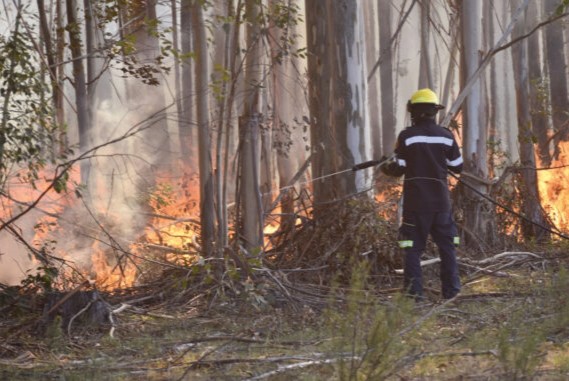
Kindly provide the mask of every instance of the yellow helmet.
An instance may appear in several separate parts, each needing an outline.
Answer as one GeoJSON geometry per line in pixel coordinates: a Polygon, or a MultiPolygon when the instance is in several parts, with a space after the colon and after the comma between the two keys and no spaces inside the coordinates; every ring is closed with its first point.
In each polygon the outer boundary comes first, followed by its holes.
{"type": "Polygon", "coordinates": [[[444,106],[439,104],[439,99],[435,92],[428,88],[424,88],[417,91],[413,93],[408,103],[412,105],[415,104],[422,104],[424,103],[429,104],[433,104],[440,109],[444,108],[444,106]]]}

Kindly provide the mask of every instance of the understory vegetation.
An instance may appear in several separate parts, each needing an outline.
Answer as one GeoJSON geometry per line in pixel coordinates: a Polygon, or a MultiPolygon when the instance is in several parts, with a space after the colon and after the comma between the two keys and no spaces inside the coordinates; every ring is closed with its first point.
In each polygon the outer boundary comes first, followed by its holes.
{"type": "MultiPolygon", "coordinates": [[[[294,227],[293,231],[274,233],[273,249],[263,258],[250,259],[227,256],[224,275],[218,279],[211,277],[206,262],[186,268],[153,269],[156,275],[137,287],[104,292],[85,282],[70,290],[58,291],[56,279],[60,274],[48,267],[12,287],[3,285],[0,295],[1,316],[0,373],[2,379],[29,380],[45,377],[57,379],[130,380],[390,380],[410,379],[553,380],[569,377],[569,301],[566,296],[569,285],[567,242],[558,241],[480,254],[459,249],[459,261],[463,290],[458,297],[449,301],[440,300],[437,262],[423,267],[428,300],[421,304],[401,295],[401,257],[395,246],[396,232],[393,222],[381,217],[390,203],[352,200],[322,227],[307,222],[294,227]]],[[[425,257],[436,258],[436,249],[431,245],[425,257]]]]}

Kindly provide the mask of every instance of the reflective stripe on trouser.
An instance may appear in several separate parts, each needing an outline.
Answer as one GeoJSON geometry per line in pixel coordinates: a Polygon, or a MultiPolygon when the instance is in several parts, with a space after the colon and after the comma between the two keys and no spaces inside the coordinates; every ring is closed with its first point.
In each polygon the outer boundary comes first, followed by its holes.
{"type": "Polygon", "coordinates": [[[423,295],[422,276],[422,270],[420,264],[420,260],[425,248],[428,235],[430,234],[438,248],[441,261],[440,268],[440,275],[443,298],[450,298],[456,295],[460,289],[460,283],[455,251],[455,245],[459,242],[456,228],[450,212],[435,213],[403,212],[403,223],[399,230],[399,244],[405,251],[404,277],[406,289],[411,295],[423,295]]]}

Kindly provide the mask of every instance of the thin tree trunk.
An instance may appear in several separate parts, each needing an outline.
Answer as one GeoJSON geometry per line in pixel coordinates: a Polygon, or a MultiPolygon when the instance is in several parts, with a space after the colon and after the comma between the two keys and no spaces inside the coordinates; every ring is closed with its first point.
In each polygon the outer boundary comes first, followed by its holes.
{"type": "MultiPolygon", "coordinates": [[[[82,57],[81,46],[80,26],[77,21],[76,12],[77,5],[75,0],[66,0],[67,14],[68,23],[69,45],[73,61],[73,80],[75,92],[77,120],[79,135],[79,145],[81,154],[85,152],[90,148],[90,141],[89,136],[91,128],[89,123],[87,91],[84,65],[82,57]]],[[[83,159],[80,164],[81,170],[81,182],[88,185],[90,166],[89,161],[83,159]]]]}
{"type": "MultiPolygon", "coordinates": [[[[486,154],[486,145],[487,137],[485,128],[481,123],[480,115],[482,111],[481,104],[482,91],[481,86],[482,77],[479,77],[473,85],[470,94],[467,96],[465,106],[463,109],[464,132],[464,142],[463,146],[465,161],[465,169],[474,174],[482,178],[486,178],[488,173],[486,154]]],[[[481,6],[479,2],[475,1],[464,1],[462,4],[462,18],[463,26],[462,30],[463,34],[462,39],[463,43],[462,70],[463,84],[474,75],[481,62],[479,52],[483,51],[481,39],[481,6]]]]}
{"type": "MultiPolygon", "coordinates": [[[[520,148],[520,159],[521,163],[519,192],[522,198],[522,210],[524,215],[533,222],[549,228],[542,210],[538,191],[535,155],[533,143],[534,139],[532,130],[530,110],[530,92],[528,60],[527,40],[523,40],[513,46],[511,51],[513,64],[516,93],[516,98],[518,121],[518,140],[520,148]]],[[[525,239],[536,239],[541,240],[547,237],[546,231],[523,219],[522,224],[522,231],[525,239]]],[[[520,23],[514,30],[513,36],[514,38],[523,34],[526,23],[520,23]]],[[[512,7],[516,6],[517,1],[512,1],[512,7]]]]}
{"type": "MultiPolygon", "coordinates": [[[[286,192],[281,200],[281,215],[279,228],[286,232],[295,224],[293,190],[289,184],[301,164],[299,160],[304,161],[304,145],[298,143],[302,138],[302,121],[307,112],[304,95],[304,83],[299,69],[302,61],[293,55],[281,52],[284,47],[279,46],[276,42],[285,41],[292,38],[294,42],[290,48],[294,51],[301,46],[296,36],[299,32],[296,23],[296,15],[292,14],[287,25],[283,27],[272,26],[273,38],[271,38],[273,63],[272,67],[274,96],[272,104],[273,114],[273,125],[277,166],[280,189],[287,188],[286,192]]],[[[298,0],[287,0],[289,6],[298,6],[298,0]]],[[[270,0],[273,8],[283,0],[270,0]]]]}
{"type": "MultiPolygon", "coordinates": [[[[180,116],[180,122],[178,125],[179,130],[180,148],[182,160],[187,165],[191,164],[194,156],[193,152],[194,142],[193,113],[194,99],[192,58],[185,58],[181,66],[182,86],[181,97],[182,95],[182,112],[180,116]]],[[[182,0],[181,5],[181,46],[182,56],[187,57],[192,51],[192,33],[191,10],[191,0],[182,0]]]]}
{"type": "MultiPolygon", "coordinates": [[[[483,179],[487,179],[488,173],[487,152],[486,148],[487,140],[486,126],[482,121],[482,115],[485,111],[482,105],[482,75],[475,79],[468,96],[463,107],[463,155],[465,162],[465,170],[483,179]]],[[[461,88],[465,88],[469,80],[473,80],[481,63],[479,52],[483,51],[481,36],[481,3],[477,1],[465,1],[461,2],[462,37],[463,49],[461,57],[461,88]]],[[[492,213],[488,212],[492,208],[489,208],[486,201],[476,193],[464,188],[468,202],[463,205],[463,209],[467,211],[464,217],[465,228],[472,233],[482,241],[491,243],[495,231],[492,213]]],[[[487,185],[476,182],[469,184],[482,194],[488,193],[487,185]]],[[[470,240],[466,240],[467,245],[470,240]]]]}
{"type": "MultiPolygon", "coordinates": [[[[558,159],[560,154],[559,143],[569,139],[569,131],[567,111],[569,108],[569,102],[567,84],[567,79],[566,64],[564,52],[564,44],[563,31],[558,23],[553,23],[545,26],[545,38],[548,69],[549,73],[550,94],[552,126],[555,132],[554,142],[555,144],[553,158],[558,159]]],[[[559,0],[544,0],[544,13],[548,16],[552,15],[556,10],[559,5],[559,0]]]]}
{"type": "Polygon", "coordinates": [[[431,18],[430,11],[431,7],[430,2],[423,1],[421,4],[421,26],[420,30],[421,38],[420,64],[418,88],[434,88],[434,82],[432,74],[430,54],[430,16],[431,18]]]}
{"type": "MultiPolygon", "coordinates": [[[[541,37],[540,33],[536,33],[528,38],[528,51],[534,53],[528,55],[529,76],[532,129],[538,144],[537,145],[538,150],[539,164],[543,166],[549,166],[551,163],[551,154],[549,148],[549,128],[547,114],[547,109],[545,91],[546,87],[543,78],[542,60],[543,56],[540,43],[541,37]]],[[[538,2],[532,2],[528,9],[528,25],[537,25],[540,13],[540,8],[538,2]]]]}
{"type": "MultiPolygon", "coordinates": [[[[56,52],[54,48],[51,34],[49,28],[45,8],[44,0],[37,0],[38,14],[40,25],[40,32],[45,48],[45,54],[47,61],[47,70],[50,78],[52,93],[52,101],[54,109],[55,122],[58,127],[63,128],[64,124],[62,108],[63,110],[63,90],[60,85],[60,82],[58,77],[56,52]]],[[[63,142],[58,141],[60,137],[59,135],[54,143],[57,144],[51,147],[52,151],[51,156],[61,152],[61,148],[57,146],[63,142]]]]}
{"type": "Polygon", "coordinates": [[[55,0],[56,8],[56,27],[56,49],[55,53],[57,86],[59,90],[60,96],[54,98],[54,102],[56,117],[58,123],[59,135],[59,154],[62,155],[67,151],[69,143],[65,123],[64,96],[63,84],[65,76],[63,61],[64,61],[65,41],[65,32],[63,14],[63,0],[55,0]]]}
{"type": "MultiPolygon", "coordinates": [[[[366,38],[365,45],[365,54],[367,67],[372,67],[376,59],[380,54],[380,49],[379,45],[380,35],[378,31],[378,22],[382,24],[390,24],[390,18],[386,15],[382,15],[380,20],[378,16],[378,2],[372,1],[365,1],[362,6],[364,7],[364,17],[366,38]]],[[[369,103],[375,107],[370,107],[369,116],[372,138],[371,144],[373,151],[373,157],[381,158],[382,152],[382,127],[380,117],[383,113],[384,99],[379,95],[380,87],[380,76],[373,76],[367,83],[369,103]]]]}
{"type": "MultiPolygon", "coordinates": [[[[175,97],[177,120],[178,131],[181,131],[183,128],[183,121],[182,117],[183,113],[183,108],[181,84],[181,79],[180,62],[178,58],[175,58],[173,65],[174,65],[174,85],[175,97]]],[[[176,51],[181,51],[179,42],[179,38],[180,32],[178,28],[178,21],[177,0],[171,0],[170,5],[172,16],[172,42],[173,46],[176,51]]]]}
{"type": "MultiPolygon", "coordinates": [[[[488,85],[489,89],[488,100],[488,125],[489,153],[488,157],[489,165],[489,176],[493,178],[495,164],[494,160],[497,149],[498,148],[497,143],[499,140],[497,129],[497,123],[496,110],[498,103],[497,92],[496,63],[493,61],[490,65],[489,81],[488,85]]],[[[493,17],[495,9],[493,4],[489,2],[483,2],[483,15],[484,13],[483,23],[485,42],[485,46],[492,46],[494,38],[494,24],[493,17]]]]}
{"type": "MultiPolygon", "coordinates": [[[[227,36],[226,53],[226,66],[230,76],[230,83],[229,89],[225,88],[223,93],[227,93],[224,104],[224,110],[220,116],[219,125],[219,132],[217,146],[217,169],[218,187],[220,188],[219,199],[219,226],[218,231],[220,246],[225,248],[228,244],[228,225],[229,221],[227,203],[228,188],[230,173],[230,166],[229,161],[230,157],[233,152],[231,148],[232,139],[235,129],[232,128],[233,122],[234,103],[237,78],[239,74],[236,68],[237,57],[239,54],[238,44],[240,32],[239,24],[240,26],[242,11],[242,2],[239,0],[235,9],[231,1],[227,3],[227,14],[229,18],[235,20],[229,31],[227,36]],[[221,154],[224,144],[224,156],[222,161],[221,154]],[[225,142],[221,139],[225,136],[225,142]]],[[[234,241],[239,244],[239,239],[234,241]]]]}
{"type": "Polygon", "coordinates": [[[211,153],[211,147],[209,123],[208,67],[207,44],[206,28],[200,0],[193,0],[192,7],[193,41],[195,49],[196,59],[196,91],[198,100],[197,105],[199,163],[200,183],[200,208],[201,240],[202,250],[205,256],[210,257],[214,254],[214,247],[213,243],[215,239],[214,222],[215,215],[214,204],[214,192],[211,153]]]}
{"type": "Polygon", "coordinates": [[[259,183],[259,149],[260,99],[261,71],[260,62],[261,58],[260,29],[257,20],[260,11],[256,0],[246,0],[245,13],[248,17],[247,30],[247,51],[245,73],[245,82],[247,86],[244,103],[243,113],[239,121],[240,138],[239,157],[240,185],[239,194],[240,208],[239,212],[241,235],[247,250],[251,251],[262,246],[262,218],[263,214],[259,183]]]}
{"type": "Polygon", "coordinates": [[[379,47],[382,60],[380,67],[380,82],[381,116],[382,145],[380,151],[381,155],[388,155],[392,153],[395,148],[396,136],[396,130],[395,99],[393,79],[393,68],[391,16],[392,3],[381,0],[378,0],[379,22],[379,47]]]}

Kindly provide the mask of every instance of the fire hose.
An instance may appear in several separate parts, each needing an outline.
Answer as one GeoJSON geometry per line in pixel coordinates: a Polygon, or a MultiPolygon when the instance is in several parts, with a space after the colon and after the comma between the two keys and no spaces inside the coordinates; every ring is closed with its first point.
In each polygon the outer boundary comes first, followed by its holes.
{"type": "Polygon", "coordinates": [[[372,160],[364,162],[357,164],[352,167],[352,171],[356,171],[374,166],[381,165],[389,161],[394,159],[394,154],[393,154],[388,157],[383,157],[379,160],[372,160]]]}
{"type": "Polygon", "coordinates": [[[474,186],[464,181],[458,176],[450,171],[448,171],[449,174],[462,184],[480,196],[493,204],[514,215],[533,225],[538,227],[550,233],[558,236],[564,239],[569,240],[569,236],[566,235],[559,231],[555,230],[536,222],[529,218],[500,203],[481,192],[477,190],[474,186]]]}
{"type": "MultiPolygon", "coordinates": [[[[509,213],[514,215],[521,219],[550,233],[565,239],[569,240],[569,236],[557,230],[552,229],[539,223],[534,221],[523,214],[519,213],[495,200],[483,193],[479,191],[469,183],[462,180],[459,176],[448,170],[449,175],[484,199],[497,206],[509,213]]],[[[393,159],[395,155],[391,155],[385,159],[385,157],[380,160],[372,160],[360,163],[353,166],[351,170],[355,171],[368,168],[374,166],[380,165],[393,159]]]]}

